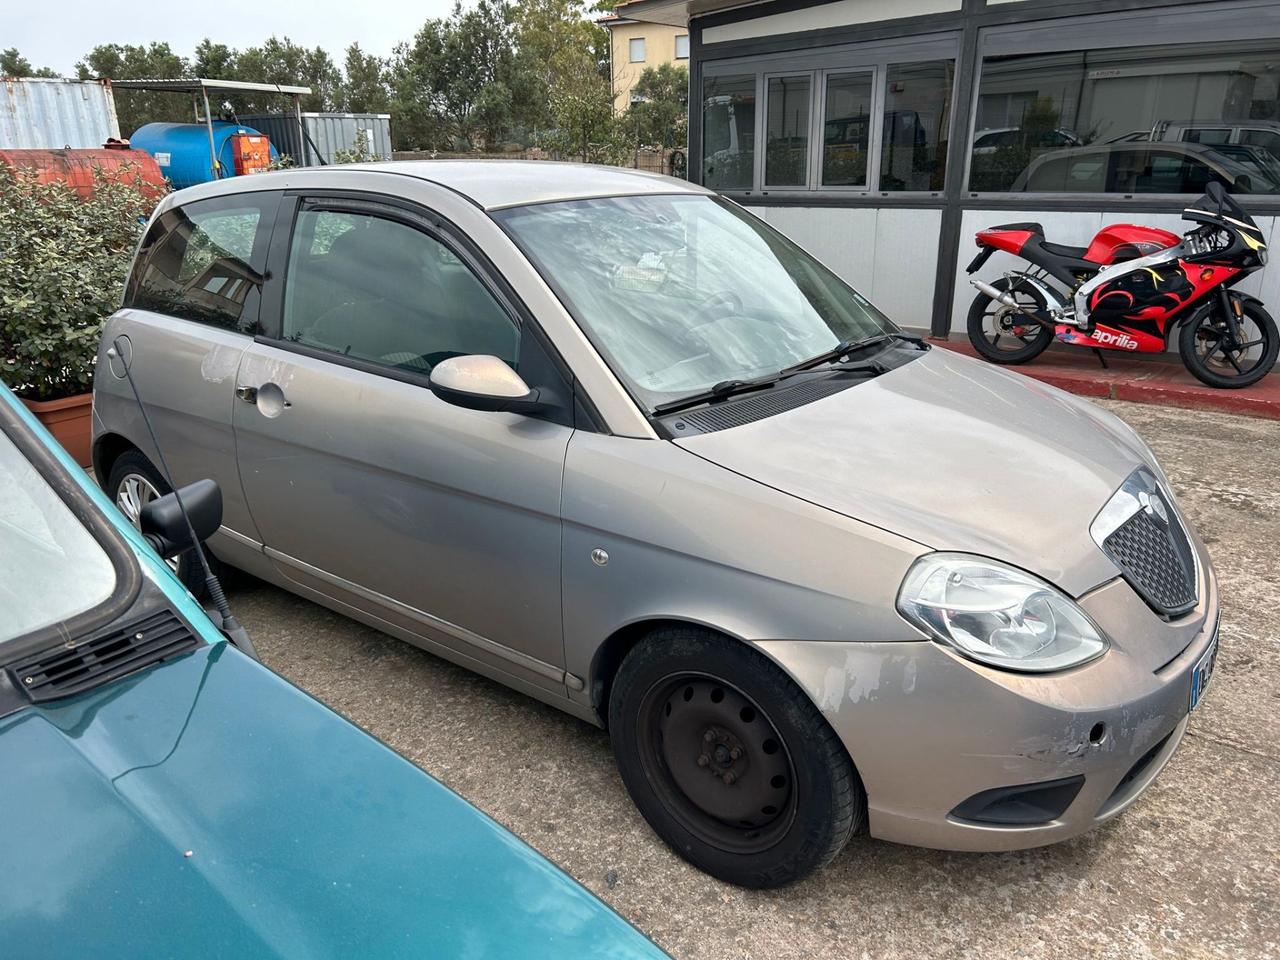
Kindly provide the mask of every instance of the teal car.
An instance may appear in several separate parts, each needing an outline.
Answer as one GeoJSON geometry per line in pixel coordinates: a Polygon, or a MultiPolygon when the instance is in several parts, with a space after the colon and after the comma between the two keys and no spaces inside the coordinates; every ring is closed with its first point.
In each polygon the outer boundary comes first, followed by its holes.
{"type": "MultiPolygon", "coordinates": [[[[584,888],[492,820],[385,746],[229,644],[156,553],[12,395],[0,384],[0,804],[5,822],[4,869],[0,871],[0,955],[11,958],[170,957],[658,958],[666,955],[584,888]]],[[[189,513],[202,525],[218,505],[205,488],[192,491],[189,513]]]]}

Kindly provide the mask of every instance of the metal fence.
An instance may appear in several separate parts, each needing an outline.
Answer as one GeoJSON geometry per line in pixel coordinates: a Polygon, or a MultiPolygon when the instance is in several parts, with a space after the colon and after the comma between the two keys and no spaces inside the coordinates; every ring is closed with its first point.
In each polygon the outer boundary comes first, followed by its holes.
{"type": "Polygon", "coordinates": [[[388,114],[318,113],[302,113],[307,138],[300,137],[297,116],[288,113],[278,114],[239,115],[239,121],[265,134],[280,154],[291,156],[297,166],[310,166],[333,163],[338,152],[354,150],[358,133],[362,131],[366,134],[368,152],[376,159],[392,160],[390,118],[388,114]]]}

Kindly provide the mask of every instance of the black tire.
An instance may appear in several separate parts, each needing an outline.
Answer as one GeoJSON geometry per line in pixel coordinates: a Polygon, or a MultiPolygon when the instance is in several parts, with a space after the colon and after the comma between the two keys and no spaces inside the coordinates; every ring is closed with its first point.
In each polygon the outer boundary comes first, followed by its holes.
{"type": "Polygon", "coordinates": [[[1241,304],[1246,323],[1242,324],[1243,346],[1239,350],[1223,347],[1223,339],[1230,336],[1217,303],[1183,324],[1179,334],[1179,353],[1188,370],[1203,383],[1218,388],[1233,389],[1247,387],[1257,382],[1269,373],[1275,365],[1280,347],[1280,339],[1275,322],[1260,304],[1245,300],[1241,304]],[[1258,329],[1249,331],[1250,324],[1258,329]]]}
{"type": "Polygon", "coordinates": [[[681,857],[720,880],[748,888],[772,888],[794,882],[831,861],[866,820],[866,800],[861,781],[843,745],[810,698],[766,657],[742,643],[696,627],[657,629],[629,652],[615,677],[609,701],[609,730],[620,774],[637,807],[656,833],[681,857]]]}
{"type": "MultiPolygon", "coordinates": [[[[172,489],[157,469],[145,455],[136,449],[130,449],[122,454],[113,462],[105,488],[107,494],[131,523],[137,526],[136,513],[122,501],[126,484],[135,481],[145,482],[158,497],[170,493],[172,489]]],[[[187,589],[197,598],[202,597],[206,588],[204,573],[198,559],[193,551],[188,551],[169,564],[187,589]]],[[[216,561],[209,555],[211,565],[216,561]]]]}
{"type": "MultiPolygon", "coordinates": [[[[968,338],[980,355],[992,362],[1000,364],[1019,364],[1027,362],[1040,355],[1053,341],[1055,331],[1028,318],[1019,323],[1015,314],[1000,319],[996,314],[1000,305],[985,293],[979,292],[970,308],[967,319],[968,338]],[[1016,333],[1017,328],[1025,331],[1021,336],[1016,333]],[[1009,347],[1001,348],[1000,343],[1009,343],[1009,347]]],[[[991,284],[1002,292],[1012,289],[1018,301],[1047,314],[1047,304],[1042,294],[1029,284],[1002,278],[991,284]]]]}

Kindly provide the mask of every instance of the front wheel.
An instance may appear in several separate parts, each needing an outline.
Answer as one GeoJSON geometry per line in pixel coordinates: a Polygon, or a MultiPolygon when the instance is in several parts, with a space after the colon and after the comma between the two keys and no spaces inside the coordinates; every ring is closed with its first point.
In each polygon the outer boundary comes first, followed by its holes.
{"type": "MultiPolygon", "coordinates": [[[[1050,345],[1054,336],[1053,328],[1043,325],[979,291],[970,309],[967,320],[967,330],[970,341],[979,354],[990,361],[1000,364],[1021,364],[1034,359],[1050,345]]],[[[1048,315],[1048,306],[1042,294],[1029,284],[1003,278],[991,284],[1002,291],[1010,291],[1017,302],[1029,309],[1048,315]]]]}
{"type": "Polygon", "coordinates": [[[656,630],[628,653],[614,682],[609,702],[610,735],[621,776],[637,807],[658,835],[680,856],[720,880],[750,888],[774,888],[800,879],[833,859],[864,821],[866,803],[861,781],[841,742],[808,696],[766,657],[743,643],[695,627],[656,630]]]}
{"type": "Polygon", "coordinates": [[[1280,347],[1280,337],[1274,320],[1260,304],[1250,301],[1240,301],[1241,315],[1236,318],[1240,337],[1234,337],[1218,303],[1183,325],[1179,337],[1179,351],[1184,364],[1197,379],[1213,387],[1230,389],[1247,387],[1259,381],[1274,367],[1280,347]]]}

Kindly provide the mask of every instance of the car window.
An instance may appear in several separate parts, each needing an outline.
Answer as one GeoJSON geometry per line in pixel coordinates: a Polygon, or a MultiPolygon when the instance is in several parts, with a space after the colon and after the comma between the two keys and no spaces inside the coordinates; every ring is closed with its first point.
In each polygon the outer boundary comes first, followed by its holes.
{"type": "Polygon", "coordinates": [[[1223,144],[1230,141],[1231,129],[1223,127],[1216,128],[1188,128],[1180,139],[1190,142],[1197,142],[1207,144],[1223,144]]]}
{"type": "Polygon", "coordinates": [[[449,357],[473,354],[491,354],[516,367],[518,359],[518,327],[469,266],[435,238],[408,224],[371,213],[303,209],[295,224],[286,276],[282,331],[282,338],[306,346],[415,373],[428,374],[434,365],[449,357]]]}
{"type": "Polygon", "coordinates": [[[1083,153],[1079,156],[1065,156],[1043,161],[1033,169],[1025,190],[1037,192],[1100,192],[1105,188],[1106,170],[1106,155],[1095,151],[1083,153]]]}
{"type": "Polygon", "coordinates": [[[106,552],[6,434],[0,433],[0,644],[39,629],[68,620],[105,602],[115,590],[116,572],[106,552]]]}
{"type": "Polygon", "coordinates": [[[1274,156],[1280,158],[1280,133],[1267,130],[1261,130],[1245,129],[1240,132],[1240,143],[1264,148],[1274,156]]]}
{"type": "Polygon", "coordinates": [[[195,202],[168,210],[154,220],[138,256],[124,305],[248,333],[255,329],[265,265],[265,253],[275,195],[240,195],[195,202]]]}

